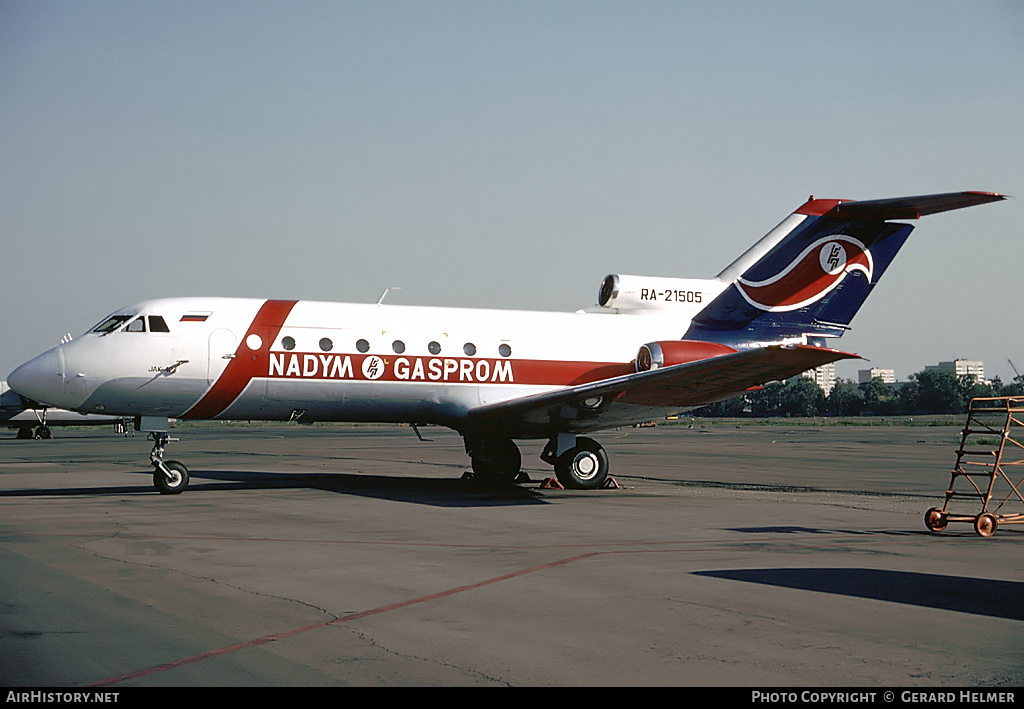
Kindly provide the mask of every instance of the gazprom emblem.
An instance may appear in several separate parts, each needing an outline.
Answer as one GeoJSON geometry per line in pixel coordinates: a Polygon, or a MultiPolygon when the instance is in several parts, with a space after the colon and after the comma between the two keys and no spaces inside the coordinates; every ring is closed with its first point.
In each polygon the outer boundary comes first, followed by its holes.
{"type": "Polygon", "coordinates": [[[380,357],[372,354],[364,359],[361,367],[364,378],[371,380],[375,380],[379,378],[384,374],[385,368],[384,360],[380,357]]]}
{"type": "Polygon", "coordinates": [[[819,257],[822,269],[826,274],[833,275],[839,273],[845,269],[847,262],[846,251],[841,242],[835,241],[830,241],[823,246],[819,253],[819,257]]]}
{"type": "Polygon", "coordinates": [[[861,272],[870,284],[873,274],[873,260],[870,252],[860,240],[842,234],[837,234],[819,239],[805,249],[792,261],[773,276],[756,282],[740,277],[735,284],[742,296],[751,304],[762,310],[773,312],[785,312],[808,306],[820,300],[840,284],[847,275],[855,271],[861,272]]]}

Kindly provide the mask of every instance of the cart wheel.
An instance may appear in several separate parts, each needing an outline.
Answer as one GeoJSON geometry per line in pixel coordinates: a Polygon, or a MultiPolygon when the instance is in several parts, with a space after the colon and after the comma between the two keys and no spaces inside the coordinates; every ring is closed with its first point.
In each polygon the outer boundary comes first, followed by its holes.
{"type": "Polygon", "coordinates": [[[996,518],[992,513],[983,513],[975,518],[974,525],[975,530],[978,535],[984,537],[992,536],[996,532],[998,525],[996,518]]]}
{"type": "Polygon", "coordinates": [[[924,517],[924,521],[927,528],[934,532],[941,532],[947,527],[948,521],[946,514],[939,508],[931,508],[926,513],[924,517]]]}

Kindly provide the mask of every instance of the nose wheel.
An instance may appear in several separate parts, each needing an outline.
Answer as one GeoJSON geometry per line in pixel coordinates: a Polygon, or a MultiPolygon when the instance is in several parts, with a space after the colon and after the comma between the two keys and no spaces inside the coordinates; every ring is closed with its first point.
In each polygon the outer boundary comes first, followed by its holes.
{"type": "Polygon", "coordinates": [[[185,490],[189,483],[189,476],[187,468],[183,463],[173,460],[163,460],[164,448],[168,442],[179,440],[170,437],[164,432],[151,432],[148,437],[155,442],[150,457],[154,470],[153,480],[155,489],[162,494],[179,494],[185,490]]]}
{"type": "Polygon", "coordinates": [[[179,494],[185,490],[189,482],[189,476],[186,466],[178,461],[171,460],[154,463],[155,468],[153,479],[155,488],[162,494],[179,494]]]}

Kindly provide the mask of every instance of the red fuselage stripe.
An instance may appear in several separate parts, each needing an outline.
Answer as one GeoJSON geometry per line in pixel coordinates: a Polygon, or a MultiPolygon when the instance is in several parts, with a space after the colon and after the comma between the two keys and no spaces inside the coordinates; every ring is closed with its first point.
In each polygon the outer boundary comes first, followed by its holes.
{"type": "Polygon", "coordinates": [[[214,384],[198,402],[180,418],[187,419],[211,419],[220,414],[232,404],[254,377],[265,376],[268,370],[269,350],[279,333],[286,319],[297,302],[293,300],[267,300],[261,307],[224,371],[214,384]],[[249,347],[249,338],[252,334],[260,338],[260,344],[255,350],[249,347]]]}
{"type": "Polygon", "coordinates": [[[454,384],[503,384],[569,386],[615,377],[636,371],[633,363],[610,363],[585,361],[529,360],[432,356],[381,355],[348,353],[272,352],[270,356],[270,369],[257,375],[275,381],[286,380],[412,382],[436,382],[454,384]]]}
{"type": "Polygon", "coordinates": [[[358,354],[292,353],[270,352],[297,300],[267,300],[261,307],[222,373],[201,399],[179,417],[184,419],[208,420],[220,416],[231,406],[254,379],[293,380],[309,379],[325,381],[339,379],[362,381],[373,379],[385,382],[430,382],[448,384],[500,384],[570,386],[635,372],[634,364],[547,360],[517,360],[464,358],[380,356],[358,354]],[[383,365],[380,374],[364,374],[363,362],[374,357],[383,365]]]}

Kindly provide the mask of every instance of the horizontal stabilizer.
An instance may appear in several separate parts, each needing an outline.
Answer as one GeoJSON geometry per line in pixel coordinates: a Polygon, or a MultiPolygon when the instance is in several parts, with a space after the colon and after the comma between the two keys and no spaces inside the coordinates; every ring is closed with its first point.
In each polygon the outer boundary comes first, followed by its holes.
{"type": "Polygon", "coordinates": [[[911,197],[845,202],[841,202],[825,215],[849,219],[917,219],[923,216],[1004,200],[1004,195],[982,192],[959,192],[911,197]]]}

